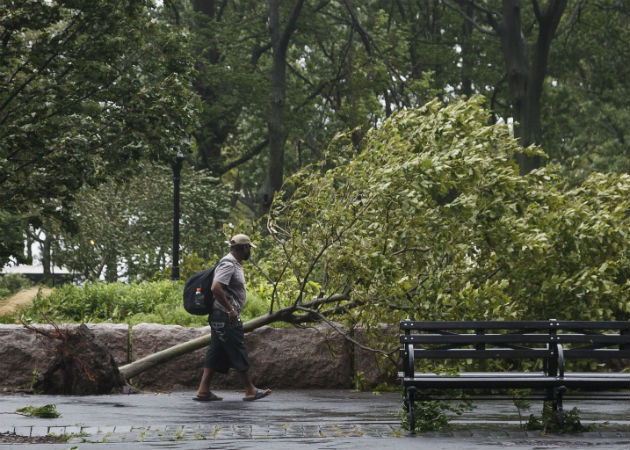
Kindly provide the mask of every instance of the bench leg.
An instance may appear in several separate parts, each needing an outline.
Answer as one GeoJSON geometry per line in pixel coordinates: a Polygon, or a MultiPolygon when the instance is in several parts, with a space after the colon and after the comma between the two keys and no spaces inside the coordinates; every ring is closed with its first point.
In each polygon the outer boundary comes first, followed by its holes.
{"type": "Polygon", "coordinates": [[[553,389],[553,411],[555,415],[556,413],[556,418],[561,429],[564,427],[563,396],[563,395],[566,390],[566,386],[558,386],[553,389]]]}
{"type": "Polygon", "coordinates": [[[414,400],[416,389],[417,388],[413,386],[411,386],[405,389],[405,403],[407,407],[410,432],[415,435],[415,419],[414,404],[414,400]]]}

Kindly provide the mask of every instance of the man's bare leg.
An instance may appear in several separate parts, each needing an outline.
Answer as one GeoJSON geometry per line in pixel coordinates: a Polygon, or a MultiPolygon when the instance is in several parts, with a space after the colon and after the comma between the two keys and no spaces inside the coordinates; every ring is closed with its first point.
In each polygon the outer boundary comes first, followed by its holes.
{"type": "Polygon", "coordinates": [[[260,390],[260,394],[258,388],[253,384],[249,370],[245,372],[239,372],[239,375],[243,384],[245,388],[245,399],[252,399],[261,398],[270,394],[271,390],[270,389],[260,390]]]}
{"type": "MultiPolygon", "coordinates": [[[[202,398],[207,397],[211,395],[210,387],[210,383],[214,374],[213,370],[209,368],[203,368],[203,372],[202,376],[197,392],[197,397],[202,398]]],[[[217,396],[217,399],[222,400],[222,398],[217,396]]]]}

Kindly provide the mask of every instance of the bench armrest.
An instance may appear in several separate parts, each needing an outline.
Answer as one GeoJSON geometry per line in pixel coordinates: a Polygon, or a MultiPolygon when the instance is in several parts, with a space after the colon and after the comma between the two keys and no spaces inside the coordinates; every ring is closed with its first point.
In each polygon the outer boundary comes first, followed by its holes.
{"type": "Polygon", "coordinates": [[[414,365],[414,346],[412,343],[404,344],[403,362],[402,360],[403,366],[404,377],[413,377],[415,372],[414,365]]]}
{"type": "Polygon", "coordinates": [[[557,352],[558,374],[559,378],[564,378],[565,371],[564,364],[564,355],[563,348],[562,344],[558,343],[554,345],[556,345],[557,352]]]}

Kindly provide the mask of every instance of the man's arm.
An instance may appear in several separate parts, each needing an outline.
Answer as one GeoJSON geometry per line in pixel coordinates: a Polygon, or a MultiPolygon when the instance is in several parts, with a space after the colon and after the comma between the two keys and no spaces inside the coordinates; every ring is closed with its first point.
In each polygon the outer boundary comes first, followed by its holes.
{"type": "Polygon", "coordinates": [[[217,280],[213,280],[213,282],[211,286],[211,290],[216,300],[218,300],[228,312],[228,317],[231,322],[235,322],[239,315],[227,299],[222,283],[218,282],[217,280]]]}

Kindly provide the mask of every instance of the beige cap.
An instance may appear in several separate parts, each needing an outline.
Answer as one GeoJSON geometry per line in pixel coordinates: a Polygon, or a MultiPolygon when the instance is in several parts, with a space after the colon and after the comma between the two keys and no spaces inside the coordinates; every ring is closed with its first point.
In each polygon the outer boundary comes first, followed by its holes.
{"type": "Polygon", "coordinates": [[[233,236],[231,240],[230,241],[230,246],[243,245],[248,245],[254,248],[256,248],[257,247],[253,244],[248,236],[244,234],[238,234],[234,236],[233,236]]]}

